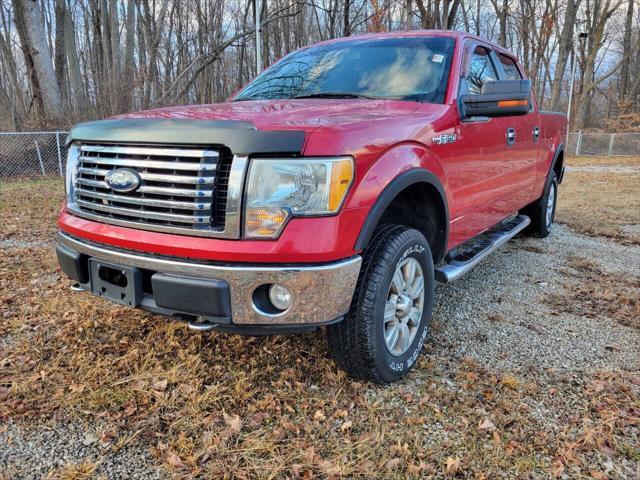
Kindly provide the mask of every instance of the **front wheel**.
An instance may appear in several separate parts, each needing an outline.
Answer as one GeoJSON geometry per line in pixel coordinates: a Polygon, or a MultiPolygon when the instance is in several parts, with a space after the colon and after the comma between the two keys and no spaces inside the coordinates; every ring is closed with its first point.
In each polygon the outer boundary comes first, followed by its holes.
{"type": "Polygon", "coordinates": [[[364,256],[362,268],[350,310],[344,321],[329,327],[327,331],[330,352],[337,364],[351,376],[381,383],[389,383],[400,379],[414,366],[425,342],[432,313],[434,293],[434,266],[428,242],[419,231],[400,225],[386,225],[378,228],[364,256]]]}

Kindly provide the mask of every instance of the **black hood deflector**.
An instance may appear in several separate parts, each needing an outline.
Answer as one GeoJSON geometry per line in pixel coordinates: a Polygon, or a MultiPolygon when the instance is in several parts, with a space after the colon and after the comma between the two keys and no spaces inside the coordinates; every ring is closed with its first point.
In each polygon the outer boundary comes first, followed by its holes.
{"type": "Polygon", "coordinates": [[[226,120],[157,119],[134,118],[132,119],[113,119],[80,123],[73,127],[67,139],[67,144],[76,141],[84,142],[111,143],[210,146],[227,146],[234,155],[267,154],[298,154],[302,152],[306,132],[294,130],[259,130],[251,123],[242,121],[226,120]]]}

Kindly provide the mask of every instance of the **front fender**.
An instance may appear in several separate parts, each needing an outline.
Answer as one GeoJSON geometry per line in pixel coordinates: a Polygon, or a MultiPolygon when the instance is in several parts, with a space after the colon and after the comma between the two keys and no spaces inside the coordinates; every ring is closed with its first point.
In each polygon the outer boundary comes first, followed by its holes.
{"type": "Polygon", "coordinates": [[[393,148],[384,153],[370,168],[359,183],[350,201],[350,206],[371,206],[370,210],[362,227],[355,246],[355,250],[363,250],[368,244],[378,223],[389,205],[403,190],[412,185],[420,183],[428,184],[435,188],[440,196],[445,215],[445,246],[448,239],[449,213],[446,192],[446,181],[442,167],[435,155],[424,147],[418,144],[404,144],[393,148]]]}
{"type": "Polygon", "coordinates": [[[386,151],[375,160],[363,174],[362,179],[358,182],[348,203],[350,208],[369,206],[373,206],[379,198],[382,191],[397,177],[404,172],[414,169],[422,169],[431,173],[446,192],[447,184],[443,169],[438,158],[428,148],[416,143],[404,143],[391,148],[386,151]]]}

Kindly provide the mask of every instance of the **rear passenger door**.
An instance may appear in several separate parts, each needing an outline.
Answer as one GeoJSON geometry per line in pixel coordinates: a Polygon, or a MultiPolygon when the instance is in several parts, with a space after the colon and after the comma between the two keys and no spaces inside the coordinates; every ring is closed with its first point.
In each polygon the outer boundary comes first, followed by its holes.
{"type": "MultiPolygon", "coordinates": [[[[540,135],[539,115],[537,111],[537,107],[532,97],[531,102],[531,108],[528,114],[510,117],[515,127],[515,143],[511,146],[513,171],[512,172],[512,188],[508,195],[511,199],[510,203],[513,210],[518,210],[530,202],[536,180],[538,155],[539,148],[538,144],[540,135]]],[[[524,78],[514,58],[501,52],[496,52],[497,63],[501,79],[508,80],[518,80],[524,78]]]]}

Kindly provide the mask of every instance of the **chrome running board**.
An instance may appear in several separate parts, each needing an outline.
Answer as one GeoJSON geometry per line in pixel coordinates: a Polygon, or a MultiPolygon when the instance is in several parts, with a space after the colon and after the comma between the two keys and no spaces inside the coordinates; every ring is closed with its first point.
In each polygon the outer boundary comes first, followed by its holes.
{"type": "Polygon", "coordinates": [[[458,248],[447,257],[446,263],[440,266],[436,267],[435,272],[436,280],[444,283],[448,283],[458,279],[472,269],[492,252],[512,238],[520,232],[530,224],[530,218],[524,215],[518,215],[510,219],[506,220],[492,229],[480,235],[468,243],[466,247],[458,248]]]}

